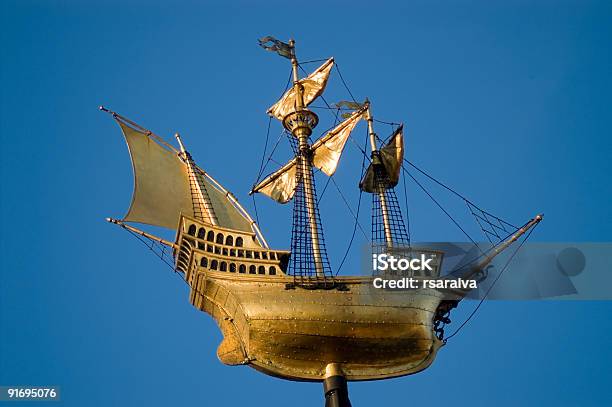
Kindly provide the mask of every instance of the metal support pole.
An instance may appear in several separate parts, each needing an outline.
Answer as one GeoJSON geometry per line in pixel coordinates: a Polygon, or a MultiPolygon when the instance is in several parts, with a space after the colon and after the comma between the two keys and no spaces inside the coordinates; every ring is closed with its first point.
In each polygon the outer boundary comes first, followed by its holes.
{"type": "MultiPolygon", "coordinates": [[[[385,193],[386,191],[385,187],[377,184],[377,193],[378,193],[381,206],[386,245],[390,249],[393,245],[393,239],[391,231],[391,227],[389,217],[389,211],[385,193]]],[[[380,159],[376,141],[376,134],[373,127],[373,118],[371,114],[370,106],[369,103],[366,112],[366,119],[368,124],[369,136],[372,153],[372,161],[374,166],[381,166],[383,165],[380,159]]]]}
{"type": "Polygon", "coordinates": [[[339,364],[335,363],[327,364],[326,371],[326,375],[323,383],[324,387],[325,401],[325,407],[351,407],[351,405],[348,394],[348,388],[346,379],[340,368],[339,364]]]}
{"type": "MultiPolygon", "coordinates": [[[[324,277],[324,271],[320,243],[320,233],[317,221],[316,202],[316,198],[314,190],[314,180],[311,159],[311,147],[308,139],[312,132],[311,126],[297,126],[291,130],[293,135],[298,141],[300,154],[298,158],[298,169],[300,172],[303,184],[312,243],[312,247],[316,273],[318,277],[324,277]]],[[[291,58],[293,73],[293,83],[296,94],[296,110],[298,113],[304,109],[303,95],[301,85],[299,84],[298,63],[295,53],[295,41],[292,39],[288,42],[292,49],[291,58]]]]}

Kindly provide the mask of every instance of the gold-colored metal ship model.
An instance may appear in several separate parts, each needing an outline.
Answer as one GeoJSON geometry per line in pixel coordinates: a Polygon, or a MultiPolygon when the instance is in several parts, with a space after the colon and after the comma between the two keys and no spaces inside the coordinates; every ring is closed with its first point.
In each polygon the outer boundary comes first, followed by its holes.
{"type": "MultiPolygon", "coordinates": [[[[291,250],[270,249],[257,224],[233,195],[195,162],[177,134],[178,149],[153,133],[122,116],[103,107],[119,124],[129,147],[134,173],[134,193],[129,211],[123,219],[107,219],[140,237],[170,249],[173,268],[183,275],[190,288],[190,303],[214,318],[224,337],[217,350],[219,360],[228,365],[247,365],[267,374],[291,380],[324,381],[329,405],[349,405],[345,381],[384,379],[416,373],[428,367],[445,342],[442,325],[449,322],[448,314],[469,290],[425,289],[399,292],[373,289],[373,275],[345,276],[333,274],[327,257],[319,213],[314,170],[333,177],[351,132],[362,119],[367,122],[370,153],[360,184],[361,191],[372,195],[372,248],[374,252],[391,253],[407,249],[414,254],[394,190],[405,167],[403,128],[398,126],[387,140],[380,140],[375,132],[370,102],[342,102],[337,109],[345,112],[340,122],[313,143],[311,136],[320,119],[308,106],[323,94],[335,63],[332,57],[307,77],[300,78],[294,42],[285,43],[268,36],[259,42],[265,48],[289,59],[292,67],[292,84],[279,101],[268,110],[268,114],[282,123],[295,155],[289,162],[252,187],[251,193],[263,194],[280,203],[294,202],[291,250]],[[133,223],[147,224],[176,230],[175,242],[168,241],[136,228],[133,223]]],[[[504,235],[474,263],[458,275],[463,278],[475,277],[500,253],[540,221],[540,215],[504,235]]],[[[444,279],[440,272],[444,253],[435,250],[419,249],[433,260],[428,277],[444,279]]],[[[493,223],[490,213],[477,212],[481,222],[493,223]]],[[[494,217],[504,230],[510,225],[494,217]]]]}

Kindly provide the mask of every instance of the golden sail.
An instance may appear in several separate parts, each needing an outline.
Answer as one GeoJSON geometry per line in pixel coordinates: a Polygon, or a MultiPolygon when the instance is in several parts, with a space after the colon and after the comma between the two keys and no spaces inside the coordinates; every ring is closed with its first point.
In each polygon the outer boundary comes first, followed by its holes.
{"type": "MultiPolygon", "coordinates": [[[[386,144],[379,151],[379,158],[381,163],[384,167],[390,182],[387,187],[392,188],[398,184],[404,157],[404,149],[403,126],[400,126],[392,135],[386,144]]],[[[376,182],[375,177],[374,164],[370,164],[367,169],[363,179],[360,184],[361,189],[366,192],[372,193],[376,192],[376,182]]]]}
{"type": "MultiPolygon", "coordinates": [[[[322,94],[326,86],[334,61],[332,57],[306,78],[299,80],[298,85],[303,88],[302,95],[304,106],[308,106],[318,97],[322,94]]],[[[296,103],[297,92],[295,85],[285,93],[280,100],[268,109],[267,113],[281,121],[290,113],[297,110],[296,103]]]]}
{"type": "MultiPolygon", "coordinates": [[[[123,221],[141,223],[173,229],[177,229],[179,214],[194,217],[193,197],[188,166],[178,150],[154,137],[151,132],[133,125],[117,114],[115,118],[121,128],[129,148],[134,174],[134,189],[131,204],[123,221]]],[[[202,170],[197,168],[201,188],[206,191],[219,225],[226,228],[252,233],[252,221],[243,214],[227,196],[227,191],[220,190],[217,183],[202,170]]]]}
{"type": "MultiPolygon", "coordinates": [[[[319,169],[328,176],[332,176],[335,172],[348,138],[365,111],[365,107],[356,111],[349,117],[329,132],[314,143],[311,148],[313,157],[312,162],[313,166],[319,169]]],[[[297,159],[292,159],[288,163],[253,187],[250,193],[261,193],[280,203],[286,203],[290,201],[294,194],[296,185],[297,165],[297,159]]]]}
{"type": "MultiPolygon", "coordinates": [[[[346,381],[385,379],[420,372],[432,363],[438,351],[445,343],[444,326],[450,322],[449,313],[469,291],[429,288],[403,292],[373,289],[376,275],[344,276],[332,271],[325,246],[313,171],[316,167],[329,176],[333,176],[351,133],[362,118],[367,121],[370,155],[360,150],[369,164],[359,187],[372,195],[372,254],[403,252],[415,257],[394,189],[405,169],[403,130],[401,126],[395,130],[387,143],[379,149],[370,103],[349,102],[351,115],[312,144],[310,138],[319,121],[318,116],[306,107],[325,90],[335,60],[330,59],[306,78],[300,79],[294,42],[284,43],[271,37],[266,37],[259,42],[265,48],[291,60],[294,86],[267,112],[281,121],[294,149],[295,157],[255,186],[251,192],[260,192],[281,203],[294,199],[291,251],[269,248],[258,226],[234,196],[197,165],[177,135],[179,150],[139,125],[102,107],[117,120],[128,143],[134,171],[134,192],[129,211],[123,220],[107,220],[152,241],[171,248],[175,269],[190,287],[190,303],[213,317],[224,335],[216,354],[227,365],[246,365],[272,376],[293,380],[324,382],[325,398],[333,405],[349,406],[346,381]],[[176,240],[170,242],[132,226],[132,222],[176,229],[176,240]]],[[[494,258],[541,221],[542,215],[538,215],[497,242],[493,248],[460,273],[459,278],[471,278],[482,273],[494,258]]],[[[457,276],[441,274],[444,252],[419,248],[419,254],[429,256],[432,268],[423,277],[446,281],[457,276]]],[[[490,215],[466,200],[474,210],[490,215]]]]}

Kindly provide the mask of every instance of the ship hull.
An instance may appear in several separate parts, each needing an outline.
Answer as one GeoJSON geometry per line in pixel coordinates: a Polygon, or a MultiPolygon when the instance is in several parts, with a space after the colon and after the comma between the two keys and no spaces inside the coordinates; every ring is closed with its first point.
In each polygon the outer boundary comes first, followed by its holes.
{"type": "Polygon", "coordinates": [[[212,316],[217,322],[224,336],[216,355],[227,365],[245,364],[269,375],[292,380],[319,381],[324,379],[325,367],[330,363],[339,363],[347,380],[376,380],[416,373],[430,366],[443,343],[436,337],[432,328],[433,317],[442,297],[436,290],[421,290],[417,293],[383,291],[372,288],[370,277],[347,277],[335,279],[336,286],[332,289],[308,289],[294,286],[292,276],[246,276],[220,272],[200,271],[191,278],[191,301],[194,306],[212,316]]]}

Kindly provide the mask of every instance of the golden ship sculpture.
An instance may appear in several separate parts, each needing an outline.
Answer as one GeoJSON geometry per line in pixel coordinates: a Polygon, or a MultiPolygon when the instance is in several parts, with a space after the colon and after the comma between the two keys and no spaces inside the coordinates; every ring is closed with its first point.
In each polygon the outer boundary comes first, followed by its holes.
{"type": "MultiPolygon", "coordinates": [[[[259,42],[265,48],[289,59],[292,67],[292,85],[266,113],[281,122],[290,139],[295,155],[289,162],[255,185],[250,192],[263,194],[280,203],[294,202],[291,251],[270,248],[257,224],[233,195],[196,163],[177,134],[178,149],[153,133],[124,117],[103,107],[118,123],[127,142],[134,170],[134,191],[128,214],[121,220],[107,218],[110,222],[172,250],[172,266],[190,286],[190,303],[214,318],[224,337],[217,349],[218,360],[227,365],[247,365],[269,375],[291,380],[324,382],[327,405],[349,406],[346,381],[386,379],[417,373],[430,366],[445,341],[440,324],[449,322],[448,313],[469,291],[455,291],[452,300],[444,290],[424,289],[398,293],[372,290],[373,275],[348,276],[334,275],[328,263],[319,215],[314,175],[314,168],[329,176],[334,174],[348,139],[359,121],[367,121],[370,148],[369,165],[359,187],[373,197],[372,245],[383,251],[405,245],[407,236],[394,191],[402,172],[404,144],[402,126],[398,127],[382,146],[376,132],[370,103],[343,102],[347,112],[340,123],[311,143],[313,130],[318,125],[318,116],[307,107],[323,93],[335,62],[331,57],[307,77],[300,79],[294,41],[287,44],[268,36],[259,42]],[[133,222],[177,230],[174,243],[135,227],[133,222]]],[[[471,267],[460,274],[463,279],[476,276],[499,254],[543,219],[539,215],[499,241],[471,267]]],[[[443,252],[424,250],[435,259],[433,277],[439,277],[443,252]]]]}

